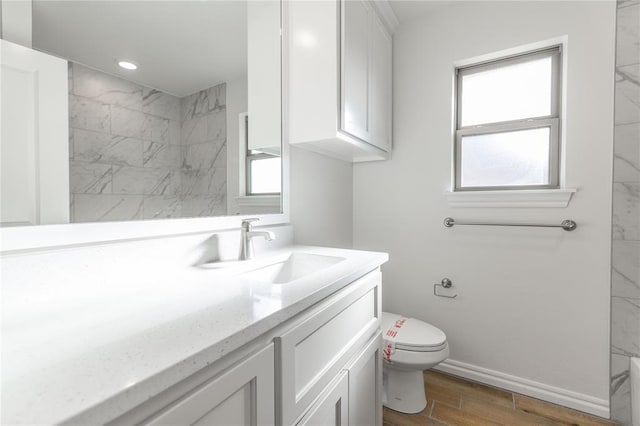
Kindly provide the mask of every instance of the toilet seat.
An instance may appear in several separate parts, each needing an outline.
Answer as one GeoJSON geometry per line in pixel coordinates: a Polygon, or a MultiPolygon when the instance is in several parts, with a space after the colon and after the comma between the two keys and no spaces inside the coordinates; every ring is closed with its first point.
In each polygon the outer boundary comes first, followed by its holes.
{"type": "Polygon", "coordinates": [[[393,313],[383,312],[381,320],[381,327],[384,340],[388,329],[395,333],[394,341],[396,351],[421,352],[436,352],[444,350],[447,346],[446,335],[441,330],[434,326],[425,322],[416,319],[404,317],[393,313]]]}

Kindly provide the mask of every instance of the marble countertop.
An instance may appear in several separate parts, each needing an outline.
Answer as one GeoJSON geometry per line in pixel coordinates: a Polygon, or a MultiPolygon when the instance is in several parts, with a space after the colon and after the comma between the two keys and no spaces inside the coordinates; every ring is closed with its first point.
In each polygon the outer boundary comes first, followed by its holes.
{"type": "Polygon", "coordinates": [[[387,261],[387,254],[372,252],[314,247],[298,246],[271,252],[256,260],[181,267],[165,266],[130,279],[131,271],[122,271],[122,279],[113,281],[108,286],[79,282],[68,283],[62,292],[58,287],[39,290],[50,293],[33,298],[28,291],[15,290],[3,295],[2,390],[2,423],[8,424],[103,423],[115,418],[275,327],[387,261]],[[241,277],[242,273],[288,258],[294,252],[344,257],[343,261],[289,284],[279,285],[257,282],[241,277]]]}

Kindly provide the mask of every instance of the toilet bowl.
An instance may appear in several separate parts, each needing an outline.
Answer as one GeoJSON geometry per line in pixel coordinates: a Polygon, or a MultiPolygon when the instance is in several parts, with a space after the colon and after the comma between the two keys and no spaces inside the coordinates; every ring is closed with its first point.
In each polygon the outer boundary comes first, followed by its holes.
{"type": "Polygon", "coordinates": [[[423,371],[429,369],[443,361],[449,356],[449,347],[445,335],[440,329],[422,321],[392,313],[383,312],[381,322],[383,341],[383,405],[396,411],[409,414],[418,413],[424,410],[427,404],[424,384],[423,371]]]}

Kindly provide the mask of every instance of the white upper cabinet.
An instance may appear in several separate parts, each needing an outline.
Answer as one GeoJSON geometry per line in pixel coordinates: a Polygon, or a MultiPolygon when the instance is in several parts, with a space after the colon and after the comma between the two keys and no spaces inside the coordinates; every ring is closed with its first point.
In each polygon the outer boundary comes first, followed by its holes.
{"type": "Polygon", "coordinates": [[[375,3],[368,0],[357,0],[289,2],[289,49],[290,143],[333,157],[353,162],[389,159],[391,150],[392,58],[392,43],[391,30],[396,22],[390,8],[380,8],[380,2],[375,3]]]}

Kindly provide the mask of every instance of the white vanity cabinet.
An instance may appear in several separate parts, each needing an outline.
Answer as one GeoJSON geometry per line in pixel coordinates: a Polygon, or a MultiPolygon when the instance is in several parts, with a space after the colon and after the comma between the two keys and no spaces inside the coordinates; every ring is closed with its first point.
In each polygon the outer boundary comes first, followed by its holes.
{"type": "Polygon", "coordinates": [[[390,29],[382,18],[380,7],[370,0],[337,0],[327,1],[288,2],[289,48],[290,143],[337,158],[355,162],[387,159],[391,153],[392,87],[392,41],[390,29]]]}
{"type": "Polygon", "coordinates": [[[252,355],[218,376],[208,381],[146,423],[148,425],[189,425],[208,426],[231,425],[275,425],[274,398],[274,354],[273,343],[252,355]]]}
{"type": "Polygon", "coordinates": [[[112,426],[130,424],[155,425],[223,425],[227,426],[272,425],[323,425],[382,426],[381,386],[382,380],[380,319],[381,315],[381,273],[377,268],[354,281],[258,338],[196,373],[108,424],[112,426]]]}

